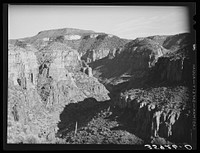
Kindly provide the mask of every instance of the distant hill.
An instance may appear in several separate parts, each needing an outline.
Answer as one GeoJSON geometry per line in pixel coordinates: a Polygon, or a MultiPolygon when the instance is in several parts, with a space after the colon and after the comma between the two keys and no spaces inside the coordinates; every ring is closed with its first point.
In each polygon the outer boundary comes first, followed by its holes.
{"type": "Polygon", "coordinates": [[[100,59],[108,55],[110,51],[111,51],[117,48],[121,47],[128,42],[130,41],[126,39],[122,39],[116,36],[109,34],[102,33],[91,31],[93,30],[85,30],[69,28],[66,28],[62,29],[58,29],[41,31],[36,35],[32,37],[30,37],[19,39],[13,40],[15,39],[9,40],[9,43],[14,44],[18,41],[20,41],[24,43],[25,44],[30,44],[32,45],[39,50],[46,46],[50,43],[55,42],[61,42],[65,44],[73,49],[78,50],[78,51],[81,55],[83,60],[87,61],[87,58],[89,58],[89,61],[95,61],[92,58],[91,51],[95,51],[96,56],[95,60],[100,59]]]}

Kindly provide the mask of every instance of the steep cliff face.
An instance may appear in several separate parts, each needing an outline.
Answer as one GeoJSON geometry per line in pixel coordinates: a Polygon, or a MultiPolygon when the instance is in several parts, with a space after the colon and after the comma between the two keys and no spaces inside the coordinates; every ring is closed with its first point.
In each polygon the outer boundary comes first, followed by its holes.
{"type": "MultiPolygon", "coordinates": [[[[158,43],[146,38],[142,38],[144,39],[137,39],[132,41],[128,43],[124,46],[115,50],[108,55],[109,56],[88,65],[92,66],[94,76],[98,78],[106,85],[115,85],[132,80],[143,79],[144,81],[144,77],[147,77],[149,72],[151,68],[155,66],[155,64],[159,58],[168,52],[168,50],[167,50],[158,44],[158,43]]],[[[140,81],[136,81],[134,82],[138,82],[140,81]]]]}
{"type": "Polygon", "coordinates": [[[191,73],[192,67],[191,55],[190,57],[192,50],[191,44],[190,46],[177,50],[176,53],[169,53],[159,58],[155,66],[152,70],[152,76],[153,74],[154,75],[154,79],[155,82],[159,82],[178,83],[186,83],[191,84],[192,76],[192,71],[191,73]],[[154,74],[158,74],[156,75],[155,76],[154,74]]]}
{"type": "Polygon", "coordinates": [[[35,86],[36,84],[37,76],[37,72],[38,66],[37,59],[34,53],[37,50],[29,51],[28,52],[28,48],[23,48],[19,46],[15,46],[11,45],[9,47],[9,52],[8,57],[9,55],[8,66],[8,77],[13,81],[14,85],[19,85],[24,88],[30,88],[35,86]]]}
{"type": "Polygon", "coordinates": [[[147,37],[147,38],[152,40],[158,43],[162,46],[163,46],[163,44],[165,41],[170,35],[154,35],[156,36],[151,36],[147,37]]]}
{"type": "Polygon", "coordinates": [[[82,72],[88,75],[89,77],[93,76],[92,68],[83,60],[81,60],[82,65],[81,68],[81,72],[82,72]]]}
{"type": "MultiPolygon", "coordinates": [[[[86,67],[83,67],[84,73],[80,72],[82,65],[79,55],[77,51],[69,48],[65,44],[56,42],[52,44],[38,53],[38,59],[40,59],[41,67],[41,73],[39,73],[38,88],[41,93],[42,97],[46,100],[52,90],[52,92],[59,95],[66,91],[66,92],[71,92],[67,94],[65,94],[65,98],[67,98],[76,97],[76,96],[85,98],[89,96],[94,93],[100,93],[97,88],[86,90],[84,89],[88,89],[87,84],[91,84],[90,87],[93,87],[93,85],[102,89],[104,90],[101,91],[107,91],[100,86],[104,86],[99,83],[97,79],[93,78],[92,77],[92,72],[91,68],[86,65],[86,67]],[[78,86],[81,81],[83,81],[82,85],[78,86]],[[67,90],[67,89],[64,88],[68,88],[68,91],[67,90]],[[58,93],[55,91],[59,91],[58,93]],[[84,86],[83,88],[81,87],[84,86]]],[[[55,100],[64,103],[68,103],[68,101],[60,100],[55,100]]],[[[79,101],[83,99],[75,99],[79,101]]],[[[104,92],[105,94],[106,96],[106,92],[104,92]]],[[[96,98],[95,95],[94,98],[96,98]]]]}
{"type": "Polygon", "coordinates": [[[191,44],[191,35],[188,33],[184,33],[180,34],[174,35],[167,37],[168,38],[164,41],[163,46],[164,47],[167,49],[169,49],[174,52],[175,51],[176,51],[185,47],[191,44]]]}
{"type": "MultiPolygon", "coordinates": [[[[30,50],[27,48],[23,48],[16,46],[10,45],[9,51],[8,68],[9,73],[8,74],[8,138],[7,143],[21,143],[19,142],[27,143],[45,143],[50,135],[53,137],[57,130],[56,125],[59,120],[59,114],[52,114],[47,111],[43,106],[42,100],[40,96],[37,91],[38,70],[39,64],[38,66],[37,58],[35,54],[36,50],[30,50]]],[[[57,139],[52,139],[48,141],[55,141],[57,139]]]]}
{"type": "Polygon", "coordinates": [[[83,39],[81,43],[79,48],[79,52],[82,52],[83,55],[82,58],[84,60],[88,63],[90,63],[103,58],[109,55],[113,54],[113,55],[115,54],[115,50],[125,45],[128,41],[129,40],[122,39],[118,37],[111,35],[113,36],[106,34],[100,34],[96,33],[98,34],[93,34],[83,37],[83,39]]]}
{"type": "Polygon", "coordinates": [[[47,66],[49,70],[49,74],[48,75],[53,77],[54,79],[61,80],[66,77],[67,71],[71,72],[76,71],[79,69],[81,63],[80,62],[80,57],[77,51],[72,49],[66,45],[62,43],[58,42],[53,42],[41,50],[37,53],[39,62],[41,65],[41,70],[45,65],[43,64],[46,64],[46,68],[47,66]]]}
{"type": "Polygon", "coordinates": [[[164,138],[173,142],[191,142],[191,133],[190,128],[191,130],[190,109],[189,98],[191,98],[189,95],[189,89],[183,86],[176,86],[178,87],[170,88],[165,87],[153,88],[148,90],[136,89],[132,89],[125,92],[121,94],[118,98],[113,101],[113,105],[122,108],[120,109],[125,109],[125,113],[121,114],[121,119],[132,128],[133,132],[138,136],[148,141],[156,137],[160,137],[164,138]]]}
{"type": "MultiPolygon", "coordinates": [[[[180,34],[182,35],[168,36],[159,37],[154,36],[145,38],[138,38],[126,44],[121,50],[117,50],[114,58],[105,58],[89,64],[93,69],[93,74],[109,89],[112,102],[114,107],[118,107],[122,113],[120,116],[123,123],[126,124],[132,128],[132,132],[143,139],[147,141],[163,138],[173,142],[185,142],[189,143],[191,140],[191,90],[190,86],[192,80],[191,76],[192,64],[190,55],[192,51],[191,42],[187,39],[190,37],[186,34],[180,34]]],[[[166,140],[159,143],[168,143],[166,140]]]]}
{"type": "Polygon", "coordinates": [[[186,80],[187,82],[187,77],[189,80],[190,73],[188,73],[191,68],[191,64],[189,60],[185,58],[174,59],[165,57],[159,59],[157,64],[155,68],[156,70],[154,71],[158,72],[158,80],[162,81],[173,82],[180,82],[186,80]]]}
{"type": "Polygon", "coordinates": [[[138,38],[126,44],[122,47],[114,50],[108,54],[108,56],[100,60],[93,62],[88,64],[93,68],[93,75],[98,78],[101,82],[109,88],[113,88],[111,87],[114,86],[125,83],[130,84],[129,81],[131,82],[132,86],[138,87],[139,86],[141,87],[150,82],[160,82],[164,81],[171,82],[181,82],[187,78],[189,79],[188,75],[189,70],[191,70],[191,62],[189,58],[192,50],[192,46],[189,42],[190,34],[179,34],[181,35],[167,36],[155,36],[144,38],[138,38]],[[170,44],[168,46],[165,44],[170,44]],[[172,48],[176,48],[175,50],[172,48]]]}
{"type": "MultiPolygon", "coordinates": [[[[99,120],[112,125],[114,123],[118,126],[118,120],[110,121],[106,118],[116,111],[120,122],[127,126],[129,131],[132,135],[132,140],[134,134],[139,137],[148,142],[166,139],[165,143],[172,142],[185,143],[189,143],[191,139],[191,93],[189,85],[191,82],[191,69],[192,64],[190,54],[192,50],[188,34],[182,34],[171,36],[153,36],[145,38],[138,38],[132,41],[121,39],[115,36],[86,30],[68,29],[42,31],[33,37],[10,41],[9,47],[8,74],[8,143],[63,143],[63,140],[57,137],[59,132],[69,127],[73,128],[77,120],[79,123],[88,118],[92,119],[97,111],[91,109],[97,109],[101,111],[102,107],[108,110],[104,118],[99,117],[99,120]],[[100,104],[105,101],[109,102],[104,106],[100,104]],[[75,119],[73,114],[77,112],[75,119]]],[[[101,132],[97,124],[95,130],[99,135],[96,137],[101,137],[101,132]]],[[[121,136],[117,134],[110,129],[106,132],[114,134],[116,138],[121,136]]],[[[124,137],[131,134],[127,132],[124,137]]],[[[124,143],[119,137],[120,143],[124,143]]]]}
{"type": "Polygon", "coordinates": [[[8,106],[8,143],[62,143],[62,140],[56,137],[56,134],[58,129],[57,125],[60,120],[60,114],[65,106],[71,103],[75,103],[84,100],[85,98],[92,97],[99,101],[104,101],[109,99],[108,92],[104,86],[95,78],[91,76],[91,71],[83,73],[79,70],[82,68],[80,57],[77,51],[60,42],[52,42],[40,50],[24,48],[14,45],[9,45],[9,73],[8,106]]]}

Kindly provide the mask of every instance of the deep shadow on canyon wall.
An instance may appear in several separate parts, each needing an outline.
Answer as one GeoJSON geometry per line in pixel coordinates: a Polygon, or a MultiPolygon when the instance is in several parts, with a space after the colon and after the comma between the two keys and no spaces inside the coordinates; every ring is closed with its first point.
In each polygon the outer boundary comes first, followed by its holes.
{"type": "Polygon", "coordinates": [[[58,132],[58,136],[60,133],[63,137],[67,132],[73,131],[75,127],[76,121],[78,125],[78,128],[85,126],[87,126],[87,123],[102,110],[108,108],[110,104],[110,100],[106,101],[100,102],[95,99],[96,98],[91,97],[89,98],[87,98],[82,101],[75,103],[71,103],[67,105],[66,105],[64,109],[60,115],[60,121],[58,124],[59,131],[58,132]]]}

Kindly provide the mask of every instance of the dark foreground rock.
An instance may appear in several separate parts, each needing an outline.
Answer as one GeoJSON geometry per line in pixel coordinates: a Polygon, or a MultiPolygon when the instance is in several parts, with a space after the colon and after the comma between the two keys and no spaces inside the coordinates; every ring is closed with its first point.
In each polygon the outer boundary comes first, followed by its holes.
{"type": "Polygon", "coordinates": [[[153,138],[161,137],[175,143],[179,142],[180,143],[191,143],[191,130],[192,126],[191,119],[191,107],[190,103],[191,97],[188,88],[181,86],[172,88],[166,87],[159,87],[145,90],[141,89],[135,89],[129,90],[121,94],[117,99],[113,100],[114,106],[119,107],[123,112],[120,119],[130,127],[132,127],[132,132],[144,140],[149,141],[153,138]]]}

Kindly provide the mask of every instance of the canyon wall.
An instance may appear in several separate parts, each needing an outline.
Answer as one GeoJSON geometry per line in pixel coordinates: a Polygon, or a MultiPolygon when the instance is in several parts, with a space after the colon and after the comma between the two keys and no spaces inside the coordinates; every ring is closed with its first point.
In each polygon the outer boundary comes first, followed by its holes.
{"type": "MultiPolygon", "coordinates": [[[[132,41],[119,38],[115,36],[102,33],[96,33],[92,31],[84,31],[73,29],[63,29],[56,31],[57,30],[44,31],[33,37],[26,38],[9,45],[8,58],[8,143],[62,143],[62,140],[57,137],[58,127],[60,120],[60,115],[66,105],[81,102],[84,107],[88,104],[101,103],[111,99],[112,108],[119,108],[119,117],[124,124],[129,126],[133,133],[144,140],[148,142],[156,138],[164,138],[172,142],[185,142],[189,143],[191,139],[191,92],[190,90],[192,62],[188,54],[192,50],[188,45],[188,35],[186,34],[171,36],[155,36],[144,38],[138,38],[132,41]]],[[[64,122],[61,127],[64,129],[68,123],[64,122]]],[[[67,115],[72,116],[71,112],[67,112],[67,115]]],[[[73,112],[78,111],[74,105],[75,108],[73,112]]]]}
{"type": "Polygon", "coordinates": [[[157,81],[165,81],[173,83],[174,82],[191,82],[191,75],[192,63],[189,58],[183,57],[166,57],[168,56],[159,58],[158,62],[157,62],[155,67],[154,68],[155,73],[157,73],[156,77],[157,81]]]}
{"type": "Polygon", "coordinates": [[[129,125],[133,130],[132,132],[143,139],[149,141],[154,138],[158,138],[159,137],[164,138],[174,143],[178,142],[187,143],[191,142],[191,132],[190,130],[192,125],[191,120],[189,98],[191,98],[189,95],[189,89],[183,86],[179,86],[172,88],[163,87],[153,88],[149,90],[135,89],[130,90],[120,94],[117,98],[113,99],[113,106],[118,107],[122,110],[125,110],[121,117],[124,123],[129,125]]]}
{"type": "Polygon", "coordinates": [[[35,49],[29,50],[25,48],[9,44],[8,75],[8,143],[62,143],[62,139],[59,139],[56,135],[58,129],[57,125],[60,120],[60,114],[63,110],[65,106],[71,103],[76,103],[82,101],[86,98],[92,97],[99,101],[104,101],[109,99],[108,92],[106,89],[96,78],[92,77],[92,70],[88,67],[87,71],[83,73],[80,71],[82,66],[78,52],[59,42],[54,42],[49,44],[40,50],[35,49]]]}

